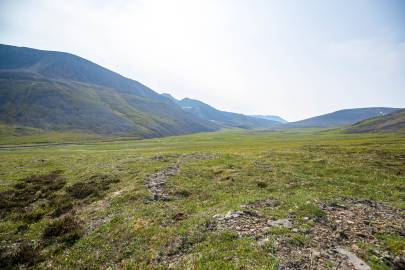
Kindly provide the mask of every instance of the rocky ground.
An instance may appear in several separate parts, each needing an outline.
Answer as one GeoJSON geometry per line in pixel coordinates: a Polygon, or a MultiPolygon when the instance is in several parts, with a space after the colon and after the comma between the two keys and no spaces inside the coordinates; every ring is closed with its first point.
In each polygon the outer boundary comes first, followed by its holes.
{"type": "MultiPolygon", "coordinates": [[[[378,248],[379,244],[378,234],[386,233],[405,236],[405,216],[403,211],[369,200],[357,200],[350,198],[343,198],[340,203],[320,203],[319,207],[322,215],[317,217],[297,217],[293,212],[285,219],[274,219],[262,213],[264,209],[278,207],[278,201],[271,199],[253,202],[242,206],[240,211],[230,211],[225,214],[218,214],[213,217],[208,229],[214,231],[233,231],[240,237],[252,237],[257,240],[257,245],[263,247],[269,246],[269,256],[275,257],[279,263],[279,269],[345,269],[368,270],[372,268],[364,261],[365,254],[364,249],[358,245],[378,247],[373,249],[373,255],[383,261],[393,269],[405,269],[405,261],[404,252],[399,255],[378,248]]],[[[211,155],[191,154],[182,154],[174,157],[176,163],[152,174],[148,177],[146,184],[155,201],[165,201],[171,199],[169,194],[165,190],[165,186],[169,178],[179,173],[182,162],[189,159],[201,160],[215,158],[211,155]]],[[[159,258],[170,265],[179,261],[193,250],[187,240],[181,239],[174,244],[173,252],[164,255],[159,258]]],[[[162,156],[157,156],[152,159],[168,163],[169,158],[162,156]]]]}
{"type": "Polygon", "coordinates": [[[179,172],[180,168],[180,164],[176,162],[176,166],[172,166],[151,174],[147,180],[147,186],[153,197],[153,200],[158,201],[164,201],[169,200],[169,195],[166,193],[164,188],[167,181],[170,176],[174,176],[175,175],[179,172]]]}
{"type": "MultiPolygon", "coordinates": [[[[392,233],[404,235],[405,231],[405,216],[403,211],[391,208],[383,204],[367,200],[356,200],[347,198],[340,204],[335,203],[319,205],[326,216],[312,220],[306,217],[302,219],[294,218],[294,214],[288,219],[280,219],[276,220],[263,216],[259,211],[265,207],[274,207],[277,203],[271,200],[257,202],[243,206],[244,211],[231,211],[224,215],[215,215],[212,230],[228,230],[236,232],[240,236],[247,236],[254,237],[261,246],[268,244],[272,247],[269,255],[276,257],[280,264],[279,269],[350,269],[365,270],[372,269],[360,258],[362,254],[358,245],[360,243],[367,245],[372,244],[378,246],[377,233],[392,233]],[[271,229],[276,227],[291,231],[286,234],[273,234],[271,229]],[[299,241],[303,235],[305,240],[299,241]]],[[[396,255],[386,251],[375,249],[373,253],[394,269],[405,269],[405,257],[396,255]]]]}

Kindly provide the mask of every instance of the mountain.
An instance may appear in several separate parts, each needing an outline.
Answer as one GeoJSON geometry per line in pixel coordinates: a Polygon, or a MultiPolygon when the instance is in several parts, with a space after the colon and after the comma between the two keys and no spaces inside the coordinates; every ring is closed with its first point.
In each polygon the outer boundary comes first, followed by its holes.
{"type": "Polygon", "coordinates": [[[184,110],[202,119],[209,121],[218,125],[224,128],[239,128],[250,129],[261,128],[265,129],[270,128],[279,127],[280,123],[270,120],[262,119],[241,114],[229,112],[221,111],[207,104],[195,99],[185,98],[181,100],[177,100],[169,94],[164,93],[163,96],[175,102],[184,110]]]}
{"type": "Polygon", "coordinates": [[[355,133],[376,132],[380,132],[395,131],[403,129],[405,130],[405,109],[400,109],[402,110],[395,111],[389,114],[361,121],[353,125],[346,128],[345,131],[348,133],[355,133]]]}
{"type": "Polygon", "coordinates": [[[29,48],[4,45],[0,45],[0,123],[11,124],[50,130],[74,130],[106,134],[130,134],[141,137],[152,137],[192,133],[197,132],[219,130],[219,126],[198,117],[191,113],[186,112],[174,102],[160,95],[141,83],[127,78],[80,57],[68,53],[38,50],[29,48]]]}
{"type": "Polygon", "coordinates": [[[289,122],[279,116],[275,115],[250,115],[253,117],[274,121],[281,123],[287,123],[289,122]]]}
{"type": "Polygon", "coordinates": [[[370,108],[366,108],[346,109],[318,116],[295,122],[291,122],[286,125],[286,127],[302,128],[319,127],[326,128],[333,127],[337,127],[341,126],[350,125],[360,121],[374,117],[388,114],[398,110],[397,108],[377,107],[372,107],[370,108]]]}

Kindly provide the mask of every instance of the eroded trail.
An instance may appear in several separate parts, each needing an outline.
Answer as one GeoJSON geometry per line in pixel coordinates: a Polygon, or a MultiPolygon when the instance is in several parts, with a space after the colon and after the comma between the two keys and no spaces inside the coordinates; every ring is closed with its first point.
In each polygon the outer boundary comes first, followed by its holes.
{"type": "Polygon", "coordinates": [[[170,199],[169,195],[165,192],[165,188],[166,182],[167,182],[169,177],[176,175],[179,172],[180,168],[180,161],[178,161],[175,165],[161,170],[150,175],[147,180],[146,184],[153,197],[153,200],[158,201],[166,201],[170,199]]]}
{"type": "MultiPolygon", "coordinates": [[[[169,177],[177,175],[179,173],[181,165],[184,160],[203,160],[212,159],[216,157],[216,156],[212,154],[202,153],[193,153],[189,154],[174,155],[177,157],[177,161],[175,165],[165,168],[159,171],[152,174],[147,178],[146,183],[148,189],[153,196],[153,200],[158,201],[166,201],[170,199],[170,197],[165,190],[165,186],[167,181],[168,181],[169,177]]],[[[162,161],[166,161],[166,157],[158,155],[152,158],[155,160],[162,161]]]]}

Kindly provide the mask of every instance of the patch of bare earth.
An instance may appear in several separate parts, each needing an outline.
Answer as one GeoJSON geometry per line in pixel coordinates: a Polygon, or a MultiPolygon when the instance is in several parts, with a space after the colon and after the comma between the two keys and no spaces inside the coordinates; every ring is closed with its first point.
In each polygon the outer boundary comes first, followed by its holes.
{"type": "MultiPolygon", "coordinates": [[[[189,154],[173,155],[178,159],[175,165],[163,169],[152,174],[147,178],[146,183],[147,187],[152,195],[154,201],[166,201],[171,199],[169,195],[165,190],[165,185],[169,178],[178,174],[180,170],[181,163],[185,160],[204,160],[213,159],[217,157],[213,154],[201,153],[193,153],[189,154]]],[[[161,155],[154,156],[152,159],[165,162],[168,161],[166,157],[161,155]]]]}
{"type": "MultiPolygon", "coordinates": [[[[362,253],[357,243],[372,244],[379,244],[376,235],[380,233],[385,233],[404,234],[405,224],[405,216],[403,211],[389,207],[383,204],[368,200],[356,200],[349,198],[345,198],[342,204],[338,204],[334,203],[321,205],[321,207],[326,214],[325,218],[319,219],[308,233],[311,240],[310,245],[310,250],[291,249],[283,247],[283,241],[280,241],[279,249],[277,255],[281,256],[285,269],[294,269],[298,266],[302,269],[369,269],[371,268],[355,255],[362,253]]],[[[404,257],[401,258],[387,252],[381,252],[376,250],[376,255],[383,261],[394,269],[404,269],[405,265],[404,257]]]]}
{"type": "Polygon", "coordinates": [[[92,232],[101,226],[111,221],[114,216],[113,214],[105,215],[100,216],[100,212],[102,212],[106,210],[110,205],[111,200],[116,197],[120,196],[124,191],[125,190],[121,190],[114,192],[108,197],[94,203],[89,207],[87,207],[84,211],[83,209],[83,213],[87,212],[85,215],[89,217],[88,224],[86,229],[86,233],[88,234],[92,232]]]}
{"type": "MultiPolygon", "coordinates": [[[[357,243],[370,244],[380,244],[376,234],[383,233],[389,233],[404,235],[405,218],[404,211],[392,208],[383,204],[367,200],[356,200],[348,198],[343,200],[343,204],[323,204],[321,207],[326,217],[313,220],[313,226],[309,229],[300,229],[304,222],[312,222],[306,217],[304,221],[296,219],[285,219],[273,220],[260,214],[260,209],[274,206],[275,202],[271,200],[257,202],[244,206],[244,211],[231,211],[224,215],[215,215],[212,230],[230,230],[235,232],[240,236],[254,237],[261,246],[271,239],[272,251],[270,256],[275,256],[280,263],[279,269],[348,269],[366,270],[371,269],[360,257],[363,253],[357,243]],[[289,229],[297,235],[305,235],[307,242],[294,241],[291,234],[272,235],[269,227],[283,227],[289,229]]],[[[405,256],[396,256],[386,251],[375,250],[375,255],[393,269],[405,269],[405,256]]]]}
{"type": "Polygon", "coordinates": [[[101,226],[111,221],[114,216],[113,214],[99,216],[101,212],[102,214],[110,205],[112,200],[117,197],[121,196],[127,189],[122,189],[117,191],[113,192],[108,196],[100,200],[94,202],[87,207],[86,207],[81,210],[82,215],[88,217],[88,224],[86,228],[86,233],[88,234],[92,232],[101,226]]]}
{"type": "Polygon", "coordinates": [[[292,227],[291,221],[286,219],[278,220],[272,220],[264,216],[258,211],[260,208],[276,206],[276,202],[272,200],[267,200],[265,201],[259,201],[249,204],[241,206],[245,209],[242,211],[230,211],[224,215],[219,214],[214,216],[214,221],[212,225],[211,229],[219,231],[230,230],[236,232],[240,236],[250,236],[254,237],[258,239],[262,237],[270,227],[275,226],[283,226],[292,227]]]}
{"type": "Polygon", "coordinates": [[[166,193],[165,189],[166,181],[167,183],[169,177],[176,175],[179,172],[180,168],[180,163],[178,162],[177,161],[176,165],[166,168],[154,173],[149,176],[146,182],[147,187],[152,195],[153,196],[153,200],[158,201],[166,201],[170,199],[169,195],[166,193]]]}

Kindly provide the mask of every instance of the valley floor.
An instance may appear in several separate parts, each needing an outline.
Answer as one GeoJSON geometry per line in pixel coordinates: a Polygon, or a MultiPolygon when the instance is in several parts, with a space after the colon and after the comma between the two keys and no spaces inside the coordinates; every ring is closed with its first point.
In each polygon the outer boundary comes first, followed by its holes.
{"type": "Polygon", "coordinates": [[[342,269],[404,269],[405,259],[405,134],[343,134],[319,130],[289,130],[273,132],[240,132],[232,131],[133,141],[118,141],[31,146],[25,147],[10,145],[0,147],[0,269],[28,268],[41,269],[342,269]]]}

